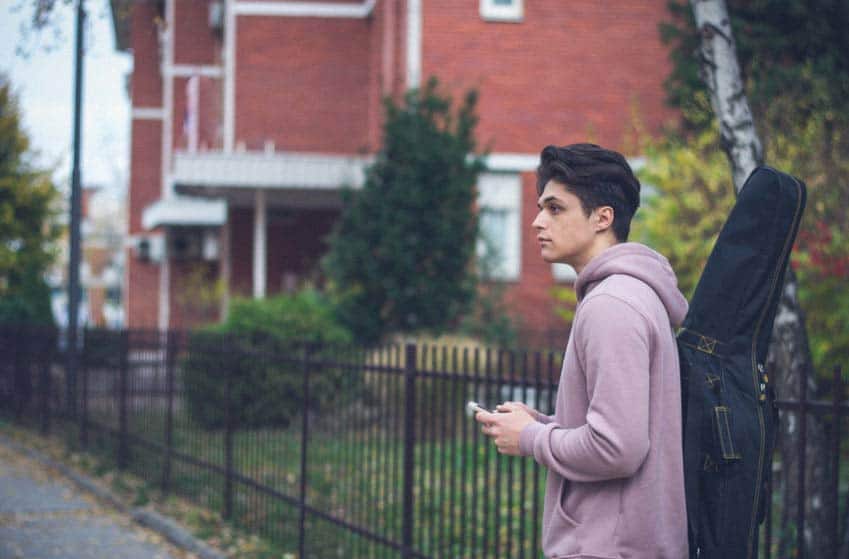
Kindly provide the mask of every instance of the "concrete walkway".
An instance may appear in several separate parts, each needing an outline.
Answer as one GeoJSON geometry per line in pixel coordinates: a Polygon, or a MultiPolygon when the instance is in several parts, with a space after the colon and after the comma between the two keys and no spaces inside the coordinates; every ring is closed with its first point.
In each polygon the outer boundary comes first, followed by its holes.
{"type": "Polygon", "coordinates": [[[191,556],[164,542],[159,535],[141,528],[123,515],[100,505],[87,495],[83,494],[72,485],[40,464],[0,444],[0,559],[100,559],[185,559],[191,556]]]}

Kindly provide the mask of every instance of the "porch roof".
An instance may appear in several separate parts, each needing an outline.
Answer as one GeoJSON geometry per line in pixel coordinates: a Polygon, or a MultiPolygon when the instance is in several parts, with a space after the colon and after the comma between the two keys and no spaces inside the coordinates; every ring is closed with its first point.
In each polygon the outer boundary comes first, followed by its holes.
{"type": "Polygon", "coordinates": [[[372,161],[372,157],[307,153],[223,152],[199,152],[195,153],[177,152],[174,159],[173,181],[177,192],[198,196],[215,197],[236,191],[263,189],[268,190],[338,190],[345,187],[360,188],[364,182],[366,166],[372,161]]]}
{"type": "Polygon", "coordinates": [[[222,200],[208,200],[178,196],[159,200],[146,207],[142,214],[142,225],[144,229],[150,230],[162,226],[220,226],[226,221],[227,211],[226,203],[222,200]]]}

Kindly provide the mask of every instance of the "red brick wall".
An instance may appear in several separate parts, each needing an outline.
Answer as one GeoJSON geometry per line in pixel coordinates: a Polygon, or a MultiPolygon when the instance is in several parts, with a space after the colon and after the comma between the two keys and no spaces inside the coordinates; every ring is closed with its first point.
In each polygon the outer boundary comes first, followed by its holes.
{"type": "Polygon", "coordinates": [[[217,33],[210,29],[208,21],[208,6],[211,0],[178,0],[175,4],[175,25],[174,64],[203,65],[217,64],[220,60],[221,39],[217,33]]]}
{"type": "MultiPolygon", "coordinates": [[[[333,0],[332,4],[333,3],[362,4],[364,0],[333,0]]],[[[328,0],[299,0],[299,3],[305,2],[306,3],[328,3],[328,0]]],[[[278,2],[281,0],[256,0],[260,2],[264,2],[273,3],[278,2]]]]}
{"type": "Polygon", "coordinates": [[[383,59],[384,43],[387,36],[386,22],[386,11],[383,7],[382,3],[376,7],[369,22],[370,27],[368,61],[370,71],[368,77],[367,120],[367,126],[365,143],[370,152],[376,151],[380,143],[380,122],[382,91],[382,84],[384,77],[383,59]]]}
{"type": "Polygon", "coordinates": [[[127,327],[132,328],[154,328],[158,327],[159,275],[159,268],[157,264],[142,262],[136,259],[134,251],[127,250],[127,265],[124,273],[128,275],[128,291],[125,295],[124,305],[125,304],[127,327]]]}
{"type": "Polygon", "coordinates": [[[522,23],[486,22],[479,16],[479,1],[430,0],[423,3],[423,76],[436,75],[454,92],[476,86],[480,93],[478,136],[483,144],[492,140],[492,151],[534,153],[547,143],[565,144],[589,139],[614,148],[621,147],[630,123],[632,107],[636,107],[652,131],[674,114],[664,106],[662,84],[669,71],[667,52],[659,38],[658,21],[666,15],[666,0],[648,0],[641,2],[599,2],[595,0],[525,0],[522,23]]]}
{"type": "Polygon", "coordinates": [[[236,117],[235,128],[236,142],[243,142],[249,150],[261,149],[267,140],[274,141],[278,150],[355,153],[368,147],[369,20],[333,18],[269,17],[241,16],[237,21],[236,70],[236,117]]]}
{"type": "Polygon", "coordinates": [[[144,208],[160,198],[161,192],[161,135],[162,123],[158,120],[135,119],[132,121],[131,136],[130,188],[128,196],[129,222],[129,234],[135,234],[143,231],[141,224],[141,214],[144,208]]]}
{"type": "Polygon", "coordinates": [[[134,2],[131,25],[131,45],[133,52],[132,102],[134,107],[161,107],[162,84],[159,69],[159,50],[157,34],[157,28],[155,22],[159,14],[153,2],[134,2]]]}
{"type": "MultiPolygon", "coordinates": [[[[128,195],[129,235],[142,234],[141,216],[144,208],[160,198],[161,190],[160,162],[161,158],[161,120],[134,119],[132,123],[131,136],[130,188],[128,195]]],[[[128,326],[132,328],[152,328],[157,327],[159,282],[159,264],[138,262],[133,250],[127,252],[127,265],[125,273],[128,274],[127,291],[125,295],[125,308],[128,326]]]]}

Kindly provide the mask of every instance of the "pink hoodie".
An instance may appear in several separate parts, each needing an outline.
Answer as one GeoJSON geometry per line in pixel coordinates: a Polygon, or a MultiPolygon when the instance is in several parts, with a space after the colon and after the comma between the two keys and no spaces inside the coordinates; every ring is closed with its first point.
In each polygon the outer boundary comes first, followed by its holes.
{"type": "Polygon", "coordinates": [[[577,277],[576,288],[579,301],[566,351],[553,417],[541,416],[522,431],[520,441],[521,454],[531,456],[549,470],[544,508],[542,546],[548,558],[685,559],[688,553],[683,470],[679,363],[673,328],[681,323],[687,311],[687,302],[678,289],[675,274],[664,257],[640,243],[622,243],[609,248],[590,261],[577,277]]]}

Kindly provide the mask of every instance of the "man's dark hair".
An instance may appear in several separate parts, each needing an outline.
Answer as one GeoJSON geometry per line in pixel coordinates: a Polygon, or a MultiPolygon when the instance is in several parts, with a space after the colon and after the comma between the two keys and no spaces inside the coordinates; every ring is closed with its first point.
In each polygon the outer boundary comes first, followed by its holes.
{"type": "Polygon", "coordinates": [[[627,241],[631,220],[639,205],[640,182],[634,175],[627,161],[621,154],[594,144],[582,143],[560,147],[549,145],[542,150],[538,169],[537,192],[541,195],[547,183],[552,180],[562,184],[581,201],[582,208],[588,217],[595,208],[609,205],[614,211],[613,231],[618,241],[622,242],[627,241]]]}

